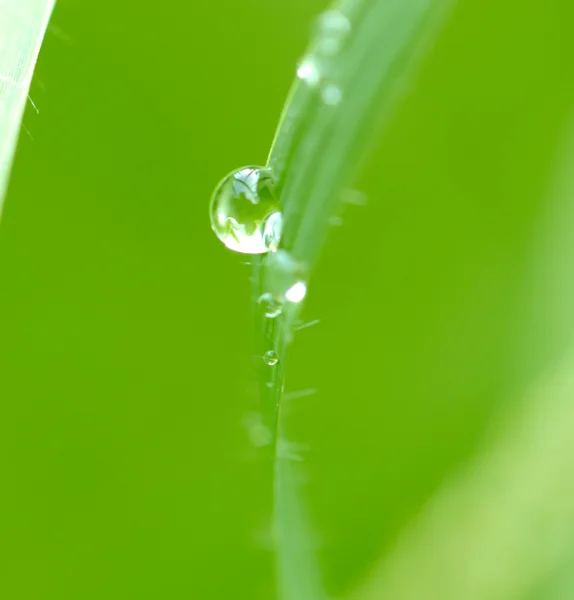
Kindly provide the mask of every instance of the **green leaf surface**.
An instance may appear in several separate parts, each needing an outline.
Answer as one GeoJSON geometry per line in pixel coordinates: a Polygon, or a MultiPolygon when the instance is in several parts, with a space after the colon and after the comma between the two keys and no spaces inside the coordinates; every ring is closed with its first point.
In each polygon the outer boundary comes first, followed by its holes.
{"type": "Polygon", "coordinates": [[[44,35],[56,0],[0,0],[0,214],[20,130],[21,122],[24,112],[34,69],[44,35]]]}
{"type": "MultiPolygon", "coordinates": [[[[385,122],[397,98],[411,79],[418,60],[435,36],[453,4],[452,0],[366,0],[362,2],[344,2],[318,19],[316,33],[303,59],[281,119],[268,161],[277,181],[284,217],[284,230],[281,249],[305,275],[307,284],[343,195],[367,151],[374,132],[385,122]],[[330,19],[343,25],[340,35],[333,35],[324,19],[330,19]],[[325,52],[325,44],[334,41],[336,52],[325,52]],[[311,77],[305,77],[304,66],[311,70],[311,77]]],[[[258,353],[273,349],[281,359],[270,374],[263,367],[261,376],[264,421],[273,433],[275,456],[275,529],[281,599],[286,600],[318,600],[327,594],[321,590],[319,568],[307,522],[305,504],[299,491],[296,474],[302,469],[281,454],[280,448],[289,444],[289,432],[281,407],[286,361],[295,323],[300,313],[301,304],[286,302],[283,313],[278,319],[268,319],[259,311],[260,331],[258,353]]],[[[274,282],[280,281],[283,274],[276,256],[272,255],[255,264],[254,299],[267,292],[275,292],[274,282]]]]}

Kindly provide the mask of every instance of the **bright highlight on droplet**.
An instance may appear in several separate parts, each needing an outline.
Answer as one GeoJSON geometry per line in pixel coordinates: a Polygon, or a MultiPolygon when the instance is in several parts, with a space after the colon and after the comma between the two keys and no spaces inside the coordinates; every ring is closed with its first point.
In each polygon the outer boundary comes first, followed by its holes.
{"type": "Polygon", "coordinates": [[[292,303],[297,303],[301,302],[304,298],[306,294],[307,288],[305,282],[299,281],[292,286],[286,291],[285,296],[286,300],[292,303]]]}
{"type": "Polygon", "coordinates": [[[230,249],[237,252],[251,254],[260,254],[277,250],[281,236],[282,224],[282,217],[273,179],[270,169],[257,166],[247,166],[230,173],[218,184],[211,199],[210,214],[212,228],[220,240],[230,249]]]}
{"type": "Polygon", "coordinates": [[[317,85],[321,78],[321,73],[319,68],[315,60],[311,57],[306,57],[303,61],[299,66],[297,70],[297,75],[299,79],[300,79],[312,87],[317,85]]]}

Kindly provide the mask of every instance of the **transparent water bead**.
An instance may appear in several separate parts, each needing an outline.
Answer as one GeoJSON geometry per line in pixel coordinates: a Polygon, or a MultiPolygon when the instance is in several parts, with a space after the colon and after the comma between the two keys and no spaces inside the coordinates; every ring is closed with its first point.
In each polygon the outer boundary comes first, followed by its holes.
{"type": "Polygon", "coordinates": [[[280,301],[275,298],[269,293],[263,293],[258,300],[259,304],[263,307],[264,313],[267,318],[275,318],[281,314],[282,310],[282,305],[280,301]]]}
{"type": "Polygon", "coordinates": [[[236,170],[228,175],[218,184],[211,199],[210,214],[212,228],[220,240],[230,249],[237,252],[249,254],[260,254],[277,250],[282,231],[282,217],[273,179],[270,169],[258,166],[247,166],[236,170]]]}
{"type": "Polygon", "coordinates": [[[265,352],[263,356],[263,360],[267,365],[272,366],[276,365],[279,361],[279,357],[277,353],[275,351],[271,350],[266,352],[265,352]]]}

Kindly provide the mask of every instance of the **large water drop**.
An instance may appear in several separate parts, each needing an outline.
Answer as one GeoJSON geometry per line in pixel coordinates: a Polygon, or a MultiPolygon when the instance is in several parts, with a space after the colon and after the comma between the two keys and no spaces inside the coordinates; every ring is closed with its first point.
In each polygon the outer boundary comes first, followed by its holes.
{"type": "Polygon", "coordinates": [[[217,186],[212,196],[210,210],[211,225],[218,238],[230,249],[237,252],[249,254],[260,254],[277,250],[281,234],[282,224],[282,217],[272,175],[270,169],[257,166],[247,166],[236,170],[225,177],[217,186]]]}

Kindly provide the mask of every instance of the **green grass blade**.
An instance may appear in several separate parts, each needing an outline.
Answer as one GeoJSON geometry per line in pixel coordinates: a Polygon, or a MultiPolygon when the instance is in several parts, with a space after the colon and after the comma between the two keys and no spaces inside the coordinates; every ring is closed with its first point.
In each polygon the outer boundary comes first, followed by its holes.
{"type": "MultiPolygon", "coordinates": [[[[321,59],[318,81],[296,80],[289,95],[268,160],[277,181],[284,217],[282,248],[305,272],[308,279],[326,237],[331,217],[336,211],[342,195],[359,166],[374,132],[388,117],[394,102],[408,82],[415,66],[452,7],[452,0],[350,0],[340,4],[336,9],[347,18],[350,30],[338,46],[336,53],[324,53],[325,33],[320,27],[305,56],[321,59]],[[334,100],[326,95],[327,85],[335,94],[334,100]]],[[[263,417],[272,434],[275,459],[275,503],[274,520],[280,588],[279,595],[282,600],[319,600],[325,596],[307,522],[305,506],[297,485],[298,466],[284,457],[279,449],[288,443],[288,425],[282,414],[281,402],[287,353],[301,304],[286,303],[283,313],[278,319],[265,319],[263,311],[259,311],[261,330],[258,352],[274,350],[281,359],[269,374],[269,367],[262,367],[263,417]]],[[[277,265],[277,255],[271,255],[255,263],[254,297],[274,289],[283,276],[277,265]]]]}
{"type": "MultiPolygon", "coordinates": [[[[342,192],[359,165],[376,125],[385,121],[398,95],[402,92],[419,57],[423,54],[437,29],[449,12],[451,0],[372,0],[361,3],[349,2],[342,5],[343,12],[347,8],[352,31],[349,41],[329,66],[337,75],[332,78],[341,93],[341,101],[334,106],[325,104],[321,96],[321,86],[311,87],[299,81],[295,83],[269,158],[269,163],[278,177],[285,219],[284,245],[296,259],[314,263],[328,229],[328,218],[334,213],[342,192]]],[[[308,55],[316,54],[321,36],[310,45],[308,55]]]]}
{"type": "Polygon", "coordinates": [[[6,189],[28,95],[30,84],[42,41],[56,0],[0,0],[0,214],[6,189]]]}
{"type": "Polygon", "coordinates": [[[279,597],[283,599],[312,600],[320,600],[326,597],[314,551],[314,544],[306,508],[299,492],[298,487],[301,476],[301,466],[288,457],[278,456],[276,460],[275,473],[275,534],[278,547],[277,562],[279,597]]]}

